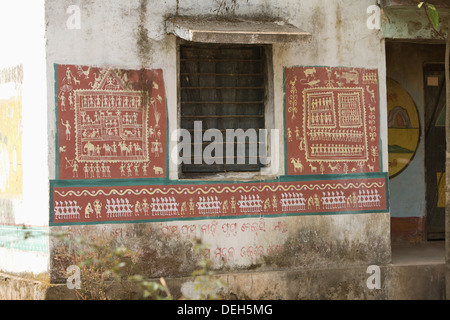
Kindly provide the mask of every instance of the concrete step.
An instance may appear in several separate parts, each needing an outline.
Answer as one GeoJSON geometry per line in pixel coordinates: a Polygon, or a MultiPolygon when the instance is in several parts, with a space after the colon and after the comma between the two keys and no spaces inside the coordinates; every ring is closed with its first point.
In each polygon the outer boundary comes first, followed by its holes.
{"type": "MultiPolygon", "coordinates": [[[[326,268],[293,270],[238,272],[217,275],[211,278],[212,281],[219,279],[225,284],[221,293],[225,299],[252,300],[265,300],[269,299],[286,300],[433,300],[445,299],[445,242],[429,242],[414,245],[408,244],[398,244],[392,246],[392,263],[379,266],[379,287],[369,285],[378,284],[375,280],[375,271],[368,269],[369,265],[347,266],[330,266],[326,268]]],[[[51,300],[70,299],[76,298],[73,290],[69,290],[65,284],[51,284],[41,281],[21,278],[16,276],[0,274],[0,300],[47,299],[51,300]]],[[[191,277],[165,278],[171,292],[175,298],[186,297],[195,297],[198,293],[195,289],[195,279],[191,277]]]]}

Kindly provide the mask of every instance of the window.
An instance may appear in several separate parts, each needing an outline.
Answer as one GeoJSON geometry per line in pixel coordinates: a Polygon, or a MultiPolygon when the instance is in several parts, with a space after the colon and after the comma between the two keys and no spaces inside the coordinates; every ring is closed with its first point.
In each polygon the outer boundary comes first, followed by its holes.
{"type": "Polygon", "coordinates": [[[252,172],[259,171],[265,164],[266,145],[264,132],[260,129],[265,129],[269,120],[267,114],[267,101],[270,96],[268,88],[268,53],[271,49],[269,45],[226,45],[182,44],[179,50],[179,72],[180,128],[190,133],[191,139],[180,143],[188,144],[191,151],[189,159],[184,158],[181,167],[181,177],[203,176],[217,173],[238,172],[252,172]],[[220,149],[215,149],[211,154],[215,159],[213,163],[204,152],[216,138],[206,139],[205,132],[210,129],[214,129],[222,134],[223,142],[220,149]],[[234,137],[242,132],[246,133],[245,141],[234,137]],[[201,127],[202,139],[196,139],[195,134],[200,132],[201,127]],[[231,139],[231,131],[236,135],[231,139]]]}

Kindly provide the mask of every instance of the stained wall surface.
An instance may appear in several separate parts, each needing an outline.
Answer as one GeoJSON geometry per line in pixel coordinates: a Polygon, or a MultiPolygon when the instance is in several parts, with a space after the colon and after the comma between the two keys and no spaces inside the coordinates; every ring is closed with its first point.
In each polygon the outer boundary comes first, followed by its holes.
{"type": "MultiPolygon", "coordinates": [[[[48,165],[50,186],[49,221],[52,231],[68,232],[68,236],[98,237],[142,252],[137,263],[147,276],[189,275],[200,257],[193,252],[195,239],[200,238],[205,246],[200,256],[211,259],[217,270],[270,270],[388,263],[390,259],[389,216],[389,189],[387,175],[387,142],[384,44],[379,30],[367,27],[369,1],[315,1],[243,2],[232,12],[242,17],[266,21],[282,20],[310,33],[303,41],[271,44],[270,90],[271,98],[266,118],[278,134],[270,144],[271,154],[276,160],[266,172],[199,179],[180,179],[173,151],[177,146],[173,135],[179,124],[177,38],[165,32],[165,19],[170,15],[219,15],[222,19],[228,16],[212,1],[154,2],[136,1],[92,1],[73,6],[70,1],[46,1],[48,154],[48,165]]],[[[52,260],[52,276],[55,281],[64,278],[61,267],[52,260]]],[[[50,238],[50,249],[53,258],[60,241],[50,238]]]]}
{"type": "Polygon", "coordinates": [[[49,194],[47,146],[47,115],[45,57],[44,1],[19,1],[2,5],[0,12],[0,27],[2,31],[2,45],[0,67],[0,224],[0,269],[5,272],[36,274],[48,272],[48,204],[49,194]],[[21,23],[26,20],[26,26],[21,23]]]}

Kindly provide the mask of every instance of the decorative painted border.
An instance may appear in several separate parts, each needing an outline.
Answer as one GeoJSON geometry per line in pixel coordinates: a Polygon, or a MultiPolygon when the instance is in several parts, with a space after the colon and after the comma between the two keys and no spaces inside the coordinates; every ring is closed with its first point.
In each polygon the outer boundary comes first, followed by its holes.
{"type": "Polygon", "coordinates": [[[327,215],[332,214],[388,212],[389,204],[387,188],[387,173],[373,176],[362,176],[350,179],[335,175],[319,176],[324,180],[317,180],[318,176],[314,176],[298,181],[284,177],[276,180],[240,183],[221,182],[189,181],[189,184],[175,183],[163,180],[158,184],[149,185],[141,184],[141,181],[132,181],[99,185],[87,185],[71,181],[51,180],[51,195],[50,206],[51,210],[50,225],[94,224],[111,223],[127,223],[198,219],[210,219],[256,217],[274,217],[294,215],[327,215]]]}

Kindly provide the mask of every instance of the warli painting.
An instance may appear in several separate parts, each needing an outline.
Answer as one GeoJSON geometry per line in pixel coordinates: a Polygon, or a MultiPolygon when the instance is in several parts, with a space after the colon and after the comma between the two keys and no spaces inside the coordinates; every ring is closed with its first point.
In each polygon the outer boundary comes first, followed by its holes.
{"type": "Polygon", "coordinates": [[[386,189],[386,177],[378,177],[348,180],[297,181],[254,183],[233,183],[158,185],[147,186],[133,185],[94,187],[54,185],[53,191],[51,223],[55,225],[71,223],[91,223],[177,219],[231,217],[297,214],[309,214],[345,212],[369,212],[386,211],[388,204],[386,189]]]}
{"type": "Polygon", "coordinates": [[[292,175],[325,174],[342,174],[380,171],[380,151],[378,75],[377,69],[370,69],[335,67],[298,66],[285,69],[285,109],[287,174],[292,175]]]}
{"type": "Polygon", "coordinates": [[[166,172],[166,101],[162,70],[128,70],[69,65],[56,65],[56,83],[57,127],[58,179],[119,179],[165,177],[166,172]]]}
{"type": "Polygon", "coordinates": [[[170,181],[167,175],[167,118],[163,76],[161,70],[126,70],[68,65],[56,65],[57,143],[57,179],[51,181],[50,225],[91,224],[244,217],[384,212],[388,212],[387,174],[380,171],[378,89],[377,70],[317,67],[294,67],[286,69],[286,166],[287,175],[266,181],[250,182],[222,181],[170,181]],[[143,181],[138,178],[162,178],[143,181]]]}

